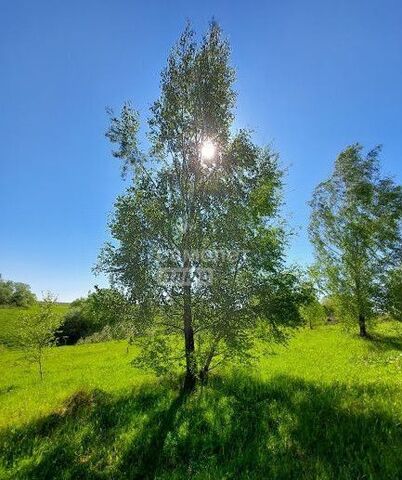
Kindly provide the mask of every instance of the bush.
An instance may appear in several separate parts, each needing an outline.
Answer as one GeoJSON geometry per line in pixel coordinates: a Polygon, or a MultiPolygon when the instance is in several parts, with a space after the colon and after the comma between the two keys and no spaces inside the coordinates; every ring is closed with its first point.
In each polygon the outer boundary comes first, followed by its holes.
{"type": "Polygon", "coordinates": [[[88,343],[97,343],[109,341],[117,339],[120,339],[116,334],[115,330],[110,326],[106,325],[102,330],[95,332],[88,336],[80,339],[78,343],[82,344],[83,343],[87,344],[88,343]]]}
{"type": "Polygon", "coordinates": [[[72,307],[65,315],[62,323],[56,335],[58,344],[61,345],[74,345],[81,338],[91,334],[95,331],[95,327],[91,319],[86,316],[82,308],[76,307],[72,307]]]}
{"type": "Polygon", "coordinates": [[[63,322],[57,335],[59,345],[71,345],[77,343],[78,339],[82,341],[88,337],[93,336],[94,339],[89,341],[103,341],[98,339],[98,337],[108,341],[109,334],[104,338],[103,332],[108,332],[108,327],[112,326],[114,332],[123,320],[127,306],[124,297],[115,290],[111,289],[100,289],[95,286],[95,292],[91,293],[87,298],[80,298],[74,301],[70,305],[70,309],[65,316],[63,322]]]}

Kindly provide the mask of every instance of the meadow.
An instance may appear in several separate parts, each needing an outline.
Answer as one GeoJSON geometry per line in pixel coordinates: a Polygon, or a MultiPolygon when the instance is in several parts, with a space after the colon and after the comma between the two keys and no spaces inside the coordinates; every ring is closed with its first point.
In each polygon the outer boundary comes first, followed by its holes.
{"type": "MultiPolygon", "coordinates": [[[[39,307],[37,303],[27,308],[17,307],[0,306],[0,344],[4,344],[12,347],[14,343],[13,334],[18,323],[18,319],[23,315],[29,314],[38,311],[39,307]]],[[[60,316],[65,314],[70,306],[66,303],[57,303],[54,307],[54,313],[60,316]]]]}
{"type": "Polygon", "coordinates": [[[286,346],[274,346],[271,353],[260,358],[249,368],[236,366],[216,371],[207,385],[188,395],[181,393],[178,378],[158,378],[130,366],[137,350],[120,341],[52,348],[46,353],[44,381],[40,381],[36,367],[27,362],[20,350],[0,345],[0,478],[9,479],[189,479],[395,479],[402,478],[402,333],[398,324],[391,322],[377,324],[374,339],[364,340],[344,331],[340,325],[324,325],[312,330],[305,328],[299,330],[286,346]]]}

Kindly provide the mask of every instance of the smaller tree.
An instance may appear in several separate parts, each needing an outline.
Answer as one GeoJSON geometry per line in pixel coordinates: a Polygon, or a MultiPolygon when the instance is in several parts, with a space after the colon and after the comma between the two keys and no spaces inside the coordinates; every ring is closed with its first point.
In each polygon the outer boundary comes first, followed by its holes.
{"type": "Polygon", "coordinates": [[[337,303],[338,303],[336,298],[332,296],[328,296],[324,298],[323,297],[322,302],[321,302],[325,312],[326,317],[326,321],[329,322],[333,323],[338,321],[337,314],[337,303]]]}
{"type": "Polygon", "coordinates": [[[17,345],[23,350],[25,355],[28,360],[38,365],[39,373],[41,380],[43,379],[43,358],[47,347],[55,346],[55,333],[61,322],[61,318],[55,313],[55,305],[56,299],[52,294],[48,293],[40,304],[37,312],[25,315],[21,317],[18,332],[17,330],[16,341],[17,345]]]}
{"type": "Polygon", "coordinates": [[[315,326],[322,325],[325,321],[327,317],[325,309],[323,305],[314,297],[308,304],[300,306],[300,313],[305,322],[307,323],[310,329],[313,329],[315,326]]]}
{"type": "Polygon", "coordinates": [[[327,313],[324,304],[319,299],[323,289],[319,270],[315,264],[309,266],[307,270],[307,278],[305,284],[306,293],[308,292],[305,302],[302,303],[299,308],[299,314],[306,324],[312,329],[316,326],[324,323],[327,317],[327,313]]]}
{"type": "Polygon", "coordinates": [[[343,321],[350,319],[359,326],[360,337],[368,337],[367,322],[384,311],[386,303],[386,287],[390,272],[399,267],[401,262],[402,248],[402,187],[389,178],[380,176],[379,146],[364,156],[362,145],[356,144],[346,148],[337,158],[332,175],[315,189],[311,203],[312,210],[310,226],[310,237],[314,245],[317,261],[323,281],[325,292],[336,298],[343,321]]]}

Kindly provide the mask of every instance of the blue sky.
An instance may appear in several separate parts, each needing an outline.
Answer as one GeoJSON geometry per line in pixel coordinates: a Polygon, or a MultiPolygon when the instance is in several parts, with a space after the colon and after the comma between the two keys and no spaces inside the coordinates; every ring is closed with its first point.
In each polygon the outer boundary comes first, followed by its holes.
{"type": "Polygon", "coordinates": [[[290,261],[310,262],[313,254],[306,233],[309,212],[306,204],[315,185],[328,175],[337,153],[348,144],[358,141],[369,147],[383,143],[383,170],[402,181],[402,4],[399,0],[299,1],[155,1],[103,0],[91,1],[0,1],[0,271],[4,277],[30,283],[36,293],[50,289],[65,301],[84,295],[98,280],[90,273],[100,248],[107,237],[107,214],[111,212],[115,196],[126,187],[119,175],[120,165],[112,157],[104,133],[107,126],[106,106],[118,108],[130,98],[145,118],[150,104],[158,94],[159,76],[170,48],[189,18],[198,32],[203,32],[212,16],[220,22],[232,45],[232,61],[238,72],[236,87],[239,94],[236,125],[254,129],[256,142],[274,144],[288,170],[285,213],[290,223],[299,233],[289,251],[290,261]]]}

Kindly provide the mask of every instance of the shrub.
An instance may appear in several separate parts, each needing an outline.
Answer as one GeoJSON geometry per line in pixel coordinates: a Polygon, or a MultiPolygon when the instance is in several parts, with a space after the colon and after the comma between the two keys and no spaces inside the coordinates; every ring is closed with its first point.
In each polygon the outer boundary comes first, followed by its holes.
{"type": "Polygon", "coordinates": [[[107,325],[100,331],[95,332],[88,336],[83,338],[80,338],[78,343],[97,343],[109,341],[114,340],[119,338],[115,331],[110,325],[107,325]]]}
{"type": "Polygon", "coordinates": [[[57,333],[57,340],[59,345],[74,345],[81,338],[89,335],[94,332],[96,328],[91,319],[85,315],[85,311],[81,308],[77,307],[72,307],[65,315],[62,323],[57,333]]]}
{"type": "MultiPolygon", "coordinates": [[[[87,298],[81,298],[77,299],[70,304],[70,309],[65,316],[63,322],[57,335],[59,345],[71,345],[90,336],[94,336],[94,341],[102,341],[110,339],[108,333],[105,338],[104,332],[106,332],[109,325],[113,326],[113,332],[122,323],[127,309],[127,304],[123,296],[114,289],[101,289],[95,286],[95,292],[89,294],[87,298]],[[97,340],[98,337],[103,340],[97,340]]],[[[117,334],[119,338],[125,338],[121,333],[117,334]]]]}

